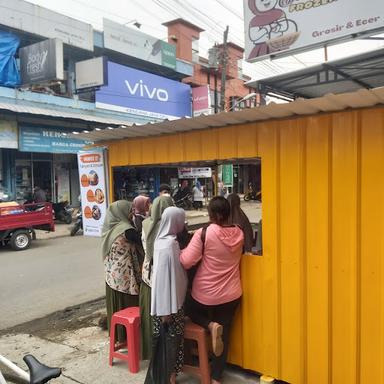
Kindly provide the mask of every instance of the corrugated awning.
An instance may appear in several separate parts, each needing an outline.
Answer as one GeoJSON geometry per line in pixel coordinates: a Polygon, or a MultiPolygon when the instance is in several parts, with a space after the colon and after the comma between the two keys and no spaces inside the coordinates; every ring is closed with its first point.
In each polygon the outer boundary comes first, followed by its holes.
{"type": "Polygon", "coordinates": [[[262,94],[287,98],[305,97],[306,98],[318,97],[328,93],[338,94],[363,89],[369,89],[384,86],[384,48],[340,59],[327,62],[295,71],[263,79],[248,81],[247,85],[258,90],[262,94]]]}
{"type": "Polygon", "coordinates": [[[232,112],[223,112],[215,115],[201,116],[193,118],[186,118],[170,121],[166,120],[158,123],[127,126],[111,129],[99,129],[88,132],[79,132],[75,137],[96,142],[117,140],[130,138],[152,136],[205,129],[275,119],[307,115],[311,115],[323,112],[331,112],[340,111],[352,108],[357,108],[370,107],[384,104],[384,87],[368,90],[361,90],[354,92],[335,95],[331,94],[317,98],[309,99],[298,99],[292,102],[279,104],[273,103],[264,106],[232,112]]]}
{"type": "Polygon", "coordinates": [[[23,114],[38,115],[48,116],[57,118],[77,120],[81,120],[87,122],[98,123],[104,125],[118,126],[127,124],[127,120],[106,117],[97,116],[84,112],[79,113],[74,111],[75,112],[70,112],[62,110],[58,107],[59,108],[44,108],[32,106],[18,104],[12,103],[8,103],[0,102],[0,110],[23,114]]]}

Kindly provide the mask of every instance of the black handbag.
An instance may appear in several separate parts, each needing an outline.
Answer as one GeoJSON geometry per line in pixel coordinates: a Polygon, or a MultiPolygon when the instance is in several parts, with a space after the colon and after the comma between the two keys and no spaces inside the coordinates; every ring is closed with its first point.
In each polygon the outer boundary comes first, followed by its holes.
{"type": "MultiPolygon", "coordinates": [[[[193,280],[195,276],[202,259],[200,259],[200,261],[195,265],[188,270],[187,269],[188,283],[188,291],[191,291],[192,289],[193,280]]],[[[204,226],[202,229],[201,235],[202,249],[202,257],[204,256],[205,246],[206,232],[209,225],[208,226],[204,226]]]]}

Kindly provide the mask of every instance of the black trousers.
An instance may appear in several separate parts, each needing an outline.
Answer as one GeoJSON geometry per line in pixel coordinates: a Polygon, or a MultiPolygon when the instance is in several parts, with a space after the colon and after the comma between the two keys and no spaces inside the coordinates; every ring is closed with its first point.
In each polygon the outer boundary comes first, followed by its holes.
{"type": "Polygon", "coordinates": [[[222,355],[218,356],[213,355],[212,360],[212,379],[220,381],[224,370],[228,354],[230,330],[233,318],[236,310],[240,302],[240,298],[230,302],[218,305],[205,305],[198,302],[191,297],[190,296],[187,311],[188,315],[192,321],[208,330],[208,326],[210,322],[217,322],[223,326],[223,335],[222,337],[224,348],[222,355]]]}

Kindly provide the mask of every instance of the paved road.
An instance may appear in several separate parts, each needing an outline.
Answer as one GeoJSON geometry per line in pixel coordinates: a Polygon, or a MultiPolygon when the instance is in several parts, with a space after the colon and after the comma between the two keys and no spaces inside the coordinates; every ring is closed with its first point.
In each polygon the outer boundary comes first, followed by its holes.
{"type": "MultiPolygon", "coordinates": [[[[68,226],[59,226],[57,232],[47,235],[42,232],[39,240],[35,241],[29,250],[18,252],[13,251],[8,248],[0,248],[0,329],[6,328],[47,315],[55,311],[101,297],[104,293],[104,279],[103,266],[99,252],[100,238],[86,238],[82,236],[68,237],[68,226]],[[56,238],[49,238],[49,236],[63,236],[56,238]]],[[[261,203],[252,202],[242,202],[242,207],[252,222],[257,222],[261,216],[261,203]]],[[[208,221],[208,215],[205,208],[203,212],[191,211],[187,212],[188,221],[191,225],[208,221]]]]}
{"type": "Polygon", "coordinates": [[[41,317],[69,306],[78,304],[101,297],[104,293],[104,281],[103,266],[99,252],[99,239],[78,237],[67,237],[45,240],[36,240],[29,250],[18,252],[13,251],[8,248],[0,248],[0,329],[2,329],[41,317]]]}

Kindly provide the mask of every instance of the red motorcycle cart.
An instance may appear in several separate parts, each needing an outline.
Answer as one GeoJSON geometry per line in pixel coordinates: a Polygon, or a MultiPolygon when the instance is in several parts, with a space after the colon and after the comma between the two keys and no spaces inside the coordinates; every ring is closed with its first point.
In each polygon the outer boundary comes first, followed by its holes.
{"type": "Polygon", "coordinates": [[[18,251],[27,249],[31,244],[32,240],[36,240],[36,235],[35,230],[54,231],[54,221],[51,203],[42,203],[21,205],[16,203],[0,203],[0,241],[3,245],[9,243],[14,250],[18,251]]]}

